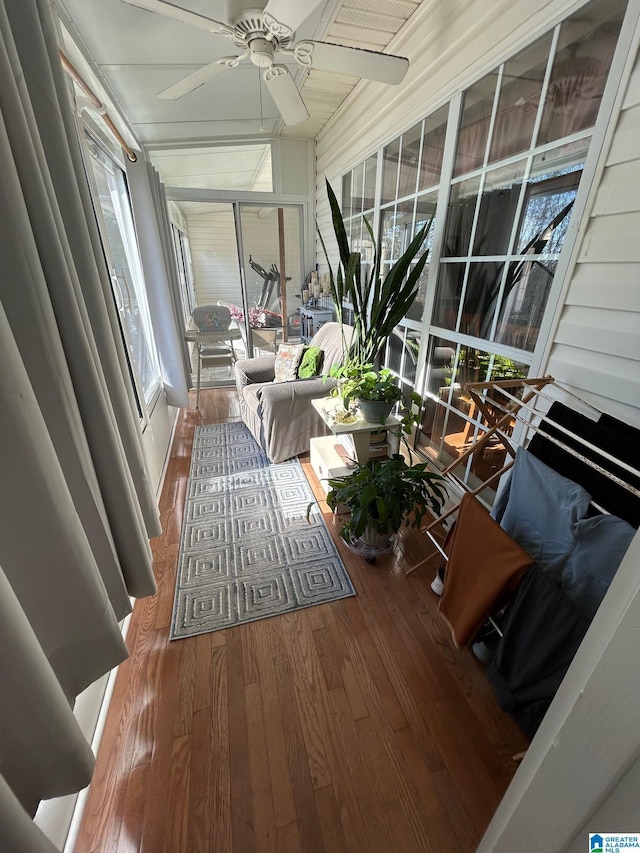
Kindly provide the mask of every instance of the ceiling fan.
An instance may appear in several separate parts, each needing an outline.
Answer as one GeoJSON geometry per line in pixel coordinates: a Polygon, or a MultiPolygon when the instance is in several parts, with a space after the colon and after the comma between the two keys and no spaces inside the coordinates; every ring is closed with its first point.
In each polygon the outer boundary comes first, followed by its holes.
{"type": "Polygon", "coordinates": [[[398,84],[403,80],[410,62],[403,57],[323,42],[306,40],[293,44],[294,32],[324,0],[226,0],[226,17],[230,23],[222,23],[163,0],[122,0],[128,4],[231,39],[242,53],[217,59],[159,93],[158,98],[173,100],[182,97],[221,74],[236,67],[247,58],[255,65],[264,69],[263,79],[286,125],[294,125],[305,121],[310,115],[287,67],[276,62],[277,55],[290,56],[303,67],[361,77],[389,84],[398,84]]]}

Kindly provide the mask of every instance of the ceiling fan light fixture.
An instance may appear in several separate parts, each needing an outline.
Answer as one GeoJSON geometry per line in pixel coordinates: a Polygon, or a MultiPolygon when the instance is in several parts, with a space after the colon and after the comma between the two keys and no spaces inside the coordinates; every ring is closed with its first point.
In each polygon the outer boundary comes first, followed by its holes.
{"type": "Polygon", "coordinates": [[[267,13],[263,13],[262,20],[264,25],[269,32],[280,42],[289,43],[295,31],[290,27],[280,22],[275,18],[267,13]]]}
{"type": "Polygon", "coordinates": [[[253,37],[249,42],[250,59],[253,64],[260,68],[267,68],[273,66],[275,48],[274,43],[261,36],[253,37]]]}

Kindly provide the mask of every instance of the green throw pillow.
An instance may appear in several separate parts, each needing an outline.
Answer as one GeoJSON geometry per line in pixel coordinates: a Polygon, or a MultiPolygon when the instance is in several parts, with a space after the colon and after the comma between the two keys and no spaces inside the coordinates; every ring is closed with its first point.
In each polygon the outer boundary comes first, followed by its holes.
{"type": "Polygon", "coordinates": [[[323,356],[323,351],[318,347],[306,347],[305,349],[297,371],[298,378],[310,378],[316,376],[319,372],[321,367],[323,356]]]}

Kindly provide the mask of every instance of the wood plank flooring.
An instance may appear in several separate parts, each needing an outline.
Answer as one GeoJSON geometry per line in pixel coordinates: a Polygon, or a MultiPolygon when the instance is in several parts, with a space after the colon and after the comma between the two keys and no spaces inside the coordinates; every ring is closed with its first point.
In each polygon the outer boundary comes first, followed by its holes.
{"type": "MultiPolygon", "coordinates": [[[[160,504],[164,532],[152,542],[158,594],[136,603],[127,639],[131,657],[120,666],[75,853],[381,853],[473,853],[517,766],[512,756],[527,748],[527,741],[511,718],[499,709],[482,666],[469,651],[454,649],[430,586],[432,569],[406,576],[402,568],[422,557],[427,543],[418,534],[404,536],[396,554],[370,565],[346,550],[338,536],[338,527],[329,511],[325,516],[357,592],[355,597],[197,637],[168,642],[179,540],[194,428],[197,424],[240,419],[236,394],[231,388],[201,391],[201,413],[191,408],[181,412],[160,504]]],[[[323,495],[306,457],[303,466],[318,496],[323,495]]]]}

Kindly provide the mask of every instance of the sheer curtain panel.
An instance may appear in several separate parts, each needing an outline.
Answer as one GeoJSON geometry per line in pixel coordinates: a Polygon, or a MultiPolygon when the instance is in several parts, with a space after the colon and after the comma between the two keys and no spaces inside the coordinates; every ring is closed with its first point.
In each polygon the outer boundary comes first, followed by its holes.
{"type": "Polygon", "coordinates": [[[167,210],[164,188],[154,167],[140,158],[135,163],[127,162],[127,176],[131,190],[132,203],[143,265],[146,272],[146,281],[150,315],[161,363],[165,391],[169,405],[185,408],[188,404],[188,388],[190,384],[191,369],[187,344],[184,338],[184,325],[179,299],[179,285],[167,210]]]}
{"type": "Polygon", "coordinates": [[[29,821],[40,800],[76,791],[89,783],[94,758],[71,713],[76,694],[127,656],[118,623],[130,609],[130,598],[155,592],[149,538],[160,533],[158,508],[144,468],[138,420],[109,280],[82,165],[78,140],[47,0],[0,0],[0,208],[4,213],[0,239],[3,273],[0,297],[0,569],[0,848],[41,853],[53,848],[29,821]]]}

